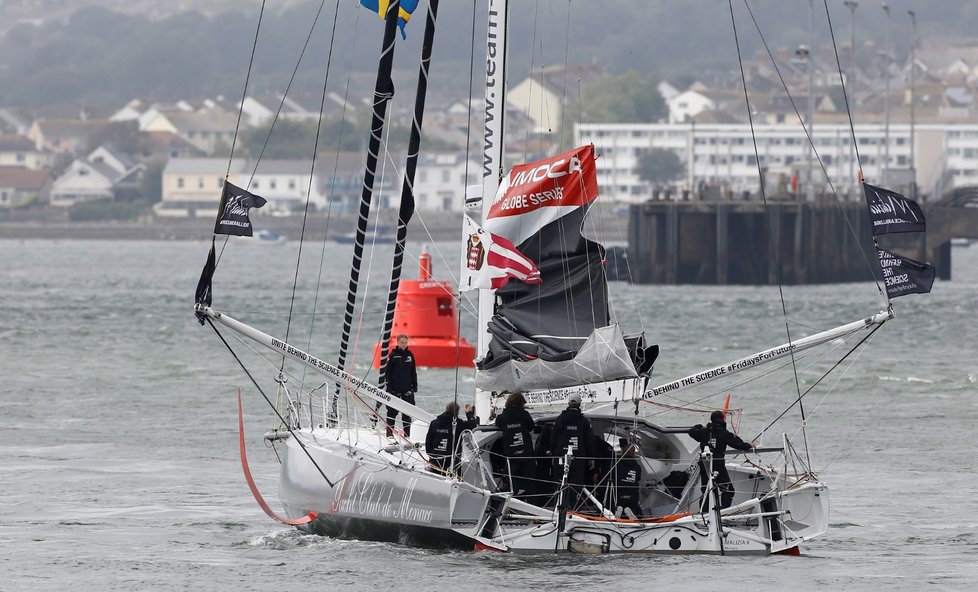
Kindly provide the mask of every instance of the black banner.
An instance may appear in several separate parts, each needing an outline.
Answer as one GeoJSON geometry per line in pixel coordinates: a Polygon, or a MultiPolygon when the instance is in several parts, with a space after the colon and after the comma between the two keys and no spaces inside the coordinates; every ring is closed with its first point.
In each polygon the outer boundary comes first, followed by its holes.
{"type": "Polygon", "coordinates": [[[882,249],[877,249],[883,277],[886,287],[887,294],[890,299],[907,294],[920,294],[929,293],[935,278],[935,270],[934,266],[913,260],[882,249]]]}
{"type": "Polygon", "coordinates": [[[220,234],[252,237],[254,232],[249,218],[249,209],[254,208],[260,208],[267,203],[265,199],[234,185],[229,182],[225,182],[218,214],[218,218],[215,227],[214,234],[220,234]]]}
{"type": "MultiPolygon", "coordinates": [[[[206,306],[210,306],[212,302],[212,277],[216,268],[215,243],[212,236],[212,242],[206,262],[199,279],[195,294],[195,303],[206,306]]],[[[196,317],[202,326],[205,322],[203,313],[197,312],[196,317]]]]}
{"type": "Polygon", "coordinates": [[[920,232],[925,231],[925,220],[923,212],[917,203],[895,192],[889,190],[864,183],[863,185],[866,200],[872,222],[872,232],[874,236],[891,233],[920,232]]]}

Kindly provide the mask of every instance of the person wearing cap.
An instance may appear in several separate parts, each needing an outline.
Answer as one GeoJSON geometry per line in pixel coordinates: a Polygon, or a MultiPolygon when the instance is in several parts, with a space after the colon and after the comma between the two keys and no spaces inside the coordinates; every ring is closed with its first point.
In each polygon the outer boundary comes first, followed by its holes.
{"type": "Polygon", "coordinates": [[[533,495],[533,480],[536,470],[536,464],[533,454],[532,434],[534,426],[534,420],[525,408],[526,401],[521,392],[513,392],[507,398],[503,412],[495,418],[495,425],[502,430],[503,455],[507,458],[512,491],[517,498],[533,495]]]}
{"type": "MultiPolygon", "coordinates": [[[[742,451],[755,450],[755,444],[746,442],[726,429],[725,413],[718,410],[711,413],[710,422],[704,427],[697,425],[689,433],[700,442],[701,450],[708,445],[712,453],[712,470],[715,475],[716,485],[720,494],[720,509],[729,507],[732,503],[735,494],[735,490],[726,467],[725,454],[728,446],[742,451]]],[[[705,479],[704,477],[703,486],[705,494],[705,479]]]]}
{"type": "MultiPolygon", "coordinates": [[[[593,444],[593,432],[589,421],[583,414],[580,408],[582,399],[579,393],[573,393],[567,396],[567,408],[554,420],[550,449],[555,456],[562,458],[571,449],[572,457],[568,478],[568,494],[564,506],[573,509],[577,506],[578,488],[586,486],[589,470],[594,470],[595,466],[593,444]]],[[[557,481],[562,477],[562,467],[555,463],[557,481]]]]}

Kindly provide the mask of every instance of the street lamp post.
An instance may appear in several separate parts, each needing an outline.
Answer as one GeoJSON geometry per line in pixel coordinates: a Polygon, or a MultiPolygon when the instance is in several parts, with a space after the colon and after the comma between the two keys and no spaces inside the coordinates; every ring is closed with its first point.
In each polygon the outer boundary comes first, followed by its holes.
{"type": "Polygon", "coordinates": [[[910,158],[911,180],[910,192],[912,199],[916,199],[917,188],[916,175],[915,150],[915,72],[916,68],[915,61],[915,49],[917,44],[916,23],[916,16],[914,10],[908,10],[912,25],[912,35],[910,69],[910,158]]]}
{"type": "MultiPolygon", "coordinates": [[[[843,3],[849,8],[851,13],[850,31],[849,72],[848,82],[849,86],[849,94],[852,99],[850,106],[850,117],[855,118],[856,96],[856,85],[855,81],[856,75],[855,40],[855,11],[858,6],[858,2],[854,0],[847,0],[843,3]]],[[[856,152],[855,137],[852,137],[853,142],[850,148],[851,153],[850,164],[850,183],[854,182],[855,178],[856,152]]]]}
{"type": "Polygon", "coordinates": [[[886,14],[885,43],[885,62],[884,72],[885,84],[884,107],[884,152],[883,165],[881,169],[881,178],[885,184],[889,184],[889,144],[890,122],[890,54],[891,50],[890,45],[891,41],[890,32],[890,10],[888,5],[885,0],[882,3],[882,8],[886,14]]]}

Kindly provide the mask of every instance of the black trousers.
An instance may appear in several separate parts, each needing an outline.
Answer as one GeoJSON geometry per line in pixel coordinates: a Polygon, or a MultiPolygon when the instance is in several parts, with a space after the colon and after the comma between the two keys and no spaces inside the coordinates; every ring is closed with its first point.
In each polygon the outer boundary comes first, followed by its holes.
{"type": "MultiPolygon", "coordinates": [[[[410,436],[410,429],[412,421],[412,417],[400,412],[392,407],[387,407],[387,416],[388,436],[395,427],[397,415],[400,413],[404,432],[406,436],[410,436]]],[[[391,391],[391,394],[408,403],[415,405],[415,394],[411,391],[391,391]]]]}
{"type": "MultiPolygon", "coordinates": [[[[712,471],[716,473],[715,482],[717,488],[720,495],[720,505],[721,509],[731,506],[735,495],[735,490],[730,476],[727,470],[724,459],[718,459],[712,463],[712,471]]],[[[701,503],[703,507],[707,507],[705,497],[708,493],[706,490],[707,479],[706,470],[702,461],[699,465],[701,480],[701,491],[704,498],[701,503]]]]}
{"type": "Polygon", "coordinates": [[[724,463],[718,465],[714,462],[714,472],[718,474],[716,478],[718,490],[720,494],[720,501],[721,509],[729,507],[732,503],[735,493],[731,478],[724,463]]]}
{"type": "MultiPolygon", "coordinates": [[[[568,475],[568,480],[564,495],[564,507],[569,510],[576,510],[580,499],[583,495],[583,487],[592,485],[589,481],[590,472],[587,466],[587,460],[574,458],[571,462],[570,469],[568,475]]],[[[563,477],[563,465],[556,461],[553,471],[553,478],[556,483],[560,483],[563,477]]]]}
{"type": "Polygon", "coordinates": [[[617,498],[615,506],[620,506],[623,508],[630,508],[635,515],[640,517],[643,513],[639,504],[639,487],[635,485],[617,485],[617,498]]]}
{"type": "Polygon", "coordinates": [[[536,477],[537,471],[535,459],[528,459],[517,457],[510,457],[508,459],[511,488],[514,494],[521,498],[526,498],[535,494],[536,490],[534,478],[536,477]]]}

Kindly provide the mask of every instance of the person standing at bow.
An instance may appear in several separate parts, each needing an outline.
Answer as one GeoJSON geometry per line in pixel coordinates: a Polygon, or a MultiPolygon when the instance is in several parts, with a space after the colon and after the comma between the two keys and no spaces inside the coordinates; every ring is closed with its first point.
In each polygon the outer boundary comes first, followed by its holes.
{"type": "MultiPolygon", "coordinates": [[[[746,442],[726,429],[725,413],[719,410],[712,412],[709,423],[704,427],[700,425],[694,426],[688,434],[700,443],[700,450],[708,446],[712,454],[712,470],[720,496],[720,509],[726,508],[731,505],[735,495],[735,490],[730,476],[726,466],[725,457],[727,446],[742,451],[750,451],[755,449],[755,444],[746,442]]],[[[705,499],[707,475],[700,462],[700,468],[703,492],[705,499]]],[[[703,507],[707,507],[704,499],[703,507]]]]}
{"type": "MultiPolygon", "coordinates": [[[[415,394],[418,388],[418,383],[415,357],[408,347],[408,336],[402,334],[397,337],[397,346],[389,355],[386,368],[386,388],[389,393],[413,405],[415,404],[415,394]]],[[[397,410],[387,406],[387,435],[391,437],[396,426],[397,410]]],[[[410,437],[412,418],[401,412],[403,429],[406,436],[410,437]]]]}

